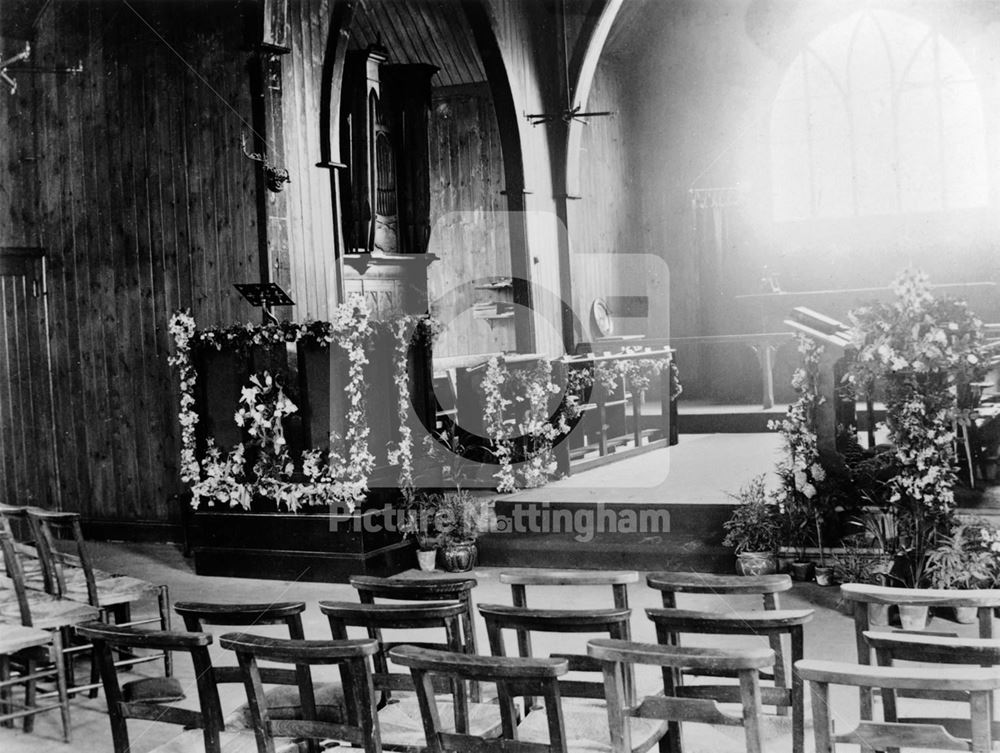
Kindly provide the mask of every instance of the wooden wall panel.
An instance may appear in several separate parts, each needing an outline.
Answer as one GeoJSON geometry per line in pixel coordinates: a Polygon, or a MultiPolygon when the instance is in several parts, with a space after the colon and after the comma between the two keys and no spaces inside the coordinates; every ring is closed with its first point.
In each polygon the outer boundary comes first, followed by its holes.
{"type": "Polygon", "coordinates": [[[473,318],[472,306],[476,301],[511,300],[510,290],[489,291],[472,289],[466,284],[473,280],[511,276],[510,253],[505,200],[503,196],[503,168],[497,124],[488,88],[484,85],[435,89],[430,125],[431,231],[429,251],[439,257],[429,268],[429,295],[435,316],[448,327],[436,344],[435,355],[446,356],[514,350],[515,346],[513,319],[490,321],[473,318]]]}
{"type": "Polygon", "coordinates": [[[41,66],[60,66],[82,59],[84,75],[37,77],[30,103],[18,102],[1,153],[37,149],[40,158],[32,185],[40,197],[29,216],[15,208],[10,197],[0,194],[0,214],[14,219],[3,235],[34,239],[49,250],[49,297],[59,490],[38,501],[83,512],[88,519],[161,522],[177,519],[167,497],[179,490],[175,378],[165,361],[170,349],[167,321],[173,309],[189,307],[201,325],[255,320],[260,316],[240,299],[232,284],[257,279],[256,217],[253,200],[253,165],[240,153],[240,134],[251,116],[242,17],[235,6],[217,3],[125,4],[60,2],[49,4],[39,22],[33,62],[41,66]]]}

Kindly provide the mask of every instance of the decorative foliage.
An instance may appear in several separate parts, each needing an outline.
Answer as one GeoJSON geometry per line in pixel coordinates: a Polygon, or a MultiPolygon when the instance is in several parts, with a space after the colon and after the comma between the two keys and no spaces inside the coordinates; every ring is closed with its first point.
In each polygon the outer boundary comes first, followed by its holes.
{"type": "Polygon", "coordinates": [[[736,493],[728,495],[739,503],[730,517],[723,525],[726,533],[722,543],[726,546],[733,547],[737,554],[744,552],[775,552],[779,544],[781,530],[777,507],[770,498],[765,483],[766,476],[762,474],[753,478],[736,493]]]}
{"type": "Polygon", "coordinates": [[[948,535],[942,535],[937,546],[928,553],[926,570],[931,587],[946,589],[963,589],[992,588],[1000,575],[1000,563],[997,558],[1000,547],[996,530],[983,523],[956,522],[948,535]]]}
{"type": "Polygon", "coordinates": [[[891,284],[896,300],[891,303],[875,303],[850,312],[852,342],[858,352],[846,379],[860,393],[877,386],[883,391],[887,414],[886,421],[899,469],[889,483],[890,501],[898,510],[901,544],[907,556],[909,568],[902,580],[914,588],[923,584],[926,555],[934,547],[938,535],[950,527],[956,479],[953,450],[954,426],[961,413],[956,395],[965,392],[969,382],[982,377],[986,360],[982,324],[961,301],[933,298],[927,276],[909,269],[891,284]]]}
{"type": "Polygon", "coordinates": [[[363,498],[375,460],[367,445],[368,432],[364,399],[366,348],[371,332],[367,309],[359,297],[338,306],[333,322],[320,322],[247,325],[197,331],[189,312],[176,312],[170,319],[169,330],[175,341],[175,354],[168,360],[180,373],[180,402],[179,421],[182,429],[181,478],[191,486],[193,506],[223,504],[249,509],[255,496],[270,499],[293,512],[305,505],[344,503],[350,510],[363,498]],[[298,410],[274,375],[267,372],[251,376],[249,384],[243,388],[235,420],[249,435],[248,443],[239,443],[225,456],[209,437],[203,460],[197,460],[196,429],[199,418],[193,407],[197,375],[192,363],[192,350],[199,346],[248,352],[251,347],[285,342],[312,342],[323,348],[334,342],[345,350],[349,364],[347,385],[348,407],[345,437],[332,436],[325,463],[320,450],[309,450],[302,454],[302,474],[306,482],[294,481],[295,465],[288,453],[281,420],[298,410]],[[248,473],[246,465],[252,458],[253,465],[248,473]]]}

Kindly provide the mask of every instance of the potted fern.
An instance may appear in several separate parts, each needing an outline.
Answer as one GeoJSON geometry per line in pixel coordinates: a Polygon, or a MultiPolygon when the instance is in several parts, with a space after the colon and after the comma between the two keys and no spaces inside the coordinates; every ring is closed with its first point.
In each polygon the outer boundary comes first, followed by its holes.
{"type": "MultiPolygon", "coordinates": [[[[953,526],[949,535],[939,537],[939,545],[927,554],[926,570],[932,587],[943,589],[965,589],[988,588],[992,584],[995,565],[995,555],[987,548],[982,545],[982,538],[979,534],[982,526],[977,524],[960,522],[953,526]]],[[[957,621],[964,624],[971,624],[977,620],[977,611],[975,607],[955,607],[955,616],[957,621]]]]}
{"type": "Polygon", "coordinates": [[[726,533],[722,544],[734,548],[737,559],[736,570],[741,575],[761,575],[777,573],[777,551],[781,538],[781,522],[778,509],[767,493],[764,473],[752,479],[735,494],[728,495],[739,503],[724,526],[726,533]]]}
{"type": "Polygon", "coordinates": [[[445,569],[450,572],[467,572],[475,567],[478,553],[476,543],[479,536],[489,529],[491,513],[489,498],[476,496],[463,488],[442,493],[439,498],[437,514],[437,526],[442,532],[442,558],[445,569]]]}

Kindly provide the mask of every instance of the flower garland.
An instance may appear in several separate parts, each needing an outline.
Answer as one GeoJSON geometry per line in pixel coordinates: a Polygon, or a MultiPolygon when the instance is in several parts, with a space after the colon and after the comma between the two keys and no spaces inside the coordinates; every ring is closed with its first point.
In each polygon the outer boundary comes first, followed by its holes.
{"type": "Polygon", "coordinates": [[[800,396],[788,408],[782,421],[768,421],[768,430],[781,432],[786,457],[778,463],[777,473],[783,482],[776,494],[776,501],[786,509],[792,505],[815,498],[827,476],[825,470],[820,462],[815,425],[817,408],[826,400],[818,393],[819,366],[824,347],[807,336],[800,335],[798,339],[798,350],[802,357],[803,365],[795,370],[792,377],[792,386],[800,396]]]}
{"type": "Polygon", "coordinates": [[[337,307],[333,321],[298,324],[237,325],[230,328],[197,330],[189,311],[174,312],[167,329],[175,341],[175,353],[167,361],[178,370],[180,379],[181,479],[191,485],[192,505],[224,503],[249,509],[254,496],[263,496],[292,511],[309,504],[342,503],[352,510],[363,499],[375,460],[367,445],[368,432],[364,396],[365,382],[364,367],[368,362],[365,348],[372,331],[366,306],[358,296],[337,307]],[[194,408],[197,375],[190,355],[196,346],[245,350],[253,346],[290,342],[311,342],[324,347],[335,342],[346,351],[349,363],[348,382],[344,389],[348,396],[347,430],[343,439],[333,434],[325,464],[319,448],[302,453],[304,484],[291,481],[295,468],[287,452],[280,420],[298,409],[268,372],[251,377],[250,384],[243,388],[235,421],[251,436],[251,446],[257,450],[252,479],[246,476],[247,447],[239,442],[225,457],[210,437],[203,460],[199,463],[196,450],[196,427],[200,418],[194,408]],[[337,449],[342,440],[347,449],[343,454],[337,449]]]}
{"type": "Polygon", "coordinates": [[[517,487],[512,461],[513,449],[507,427],[508,422],[504,416],[506,410],[513,402],[502,395],[502,385],[509,379],[509,372],[498,357],[491,357],[488,362],[482,385],[485,397],[484,414],[486,432],[493,444],[493,451],[500,470],[493,476],[498,480],[497,491],[501,493],[512,493],[517,487]]]}
{"type": "Polygon", "coordinates": [[[393,378],[397,391],[397,416],[400,438],[393,448],[391,441],[386,458],[390,464],[400,466],[398,482],[405,499],[410,499],[414,489],[413,468],[413,451],[412,428],[410,424],[411,387],[409,375],[409,351],[411,342],[421,329],[433,341],[441,331],[441,324],[430,315],[403,315],[391,323],[394,340],[394,371],[393,378]]]}

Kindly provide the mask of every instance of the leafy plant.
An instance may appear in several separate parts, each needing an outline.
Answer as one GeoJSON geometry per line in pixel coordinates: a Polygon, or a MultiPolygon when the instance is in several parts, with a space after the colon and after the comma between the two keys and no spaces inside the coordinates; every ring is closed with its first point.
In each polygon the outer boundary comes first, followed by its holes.
{"type": "Polygon", "coordinates": [[[872,550],[869,541],[864,533],[860,533],[844,537],[842,541],[844,551],[834,559],[834,574],[837,580],[842,583],[882,584],[882,577],[886,574],[889,564],[884,555],[872,550]]]}
{"type": "Polygon", "coordinates": [[[792,548],[795,552],[796,561],[801,562],[806,561],[806,548],[816,542],[815,524],[815,514],[809,502],[801,499],[792,499],[786,501],[780,508],[779,515],[781,526],[781,539],[783,544],[792,548]]]}
{"type": "Polygon", "coordinates": [[[455,491],[448,491],[437,496],[437,513],[435,519],[437,527],[441,532],[444,544],[475,541],[481,534],[489,529],[491,517],[490,500],[485,497],[474,496],[468,491],[459,489],[455,491]]]}
{"type": "Polygon", "coordinates": [[[770,498],[766,489],[766,475],[762,474],[753,478],[736,493],[728,495],[739,502],[729,519],[723,524],[726,534],[722,544],[733,548],[737,554],[744,552],[772,552],[776,550],[781,540],[782,526],[777,505],[770,498]]]}
{"type": "Polygon", "coordinates": [[[441,545],[444,533],[438,528],[438,519],[440,495],[417,492],[408,499],[404,515],[404,520],[400,532],[413,538],[420,550],[429,551],[441,545]]]}
{"type": "Polygon", "coordinates": [[[928,553],[926,569],[932,587],[944,589],[971,589],[989,587],[993,584],[996,576],[995,554],[983,546],[978,532],[981,527],[964,523],[957,523],[949,535],[941,536],[939,545],[928,553]]]}

